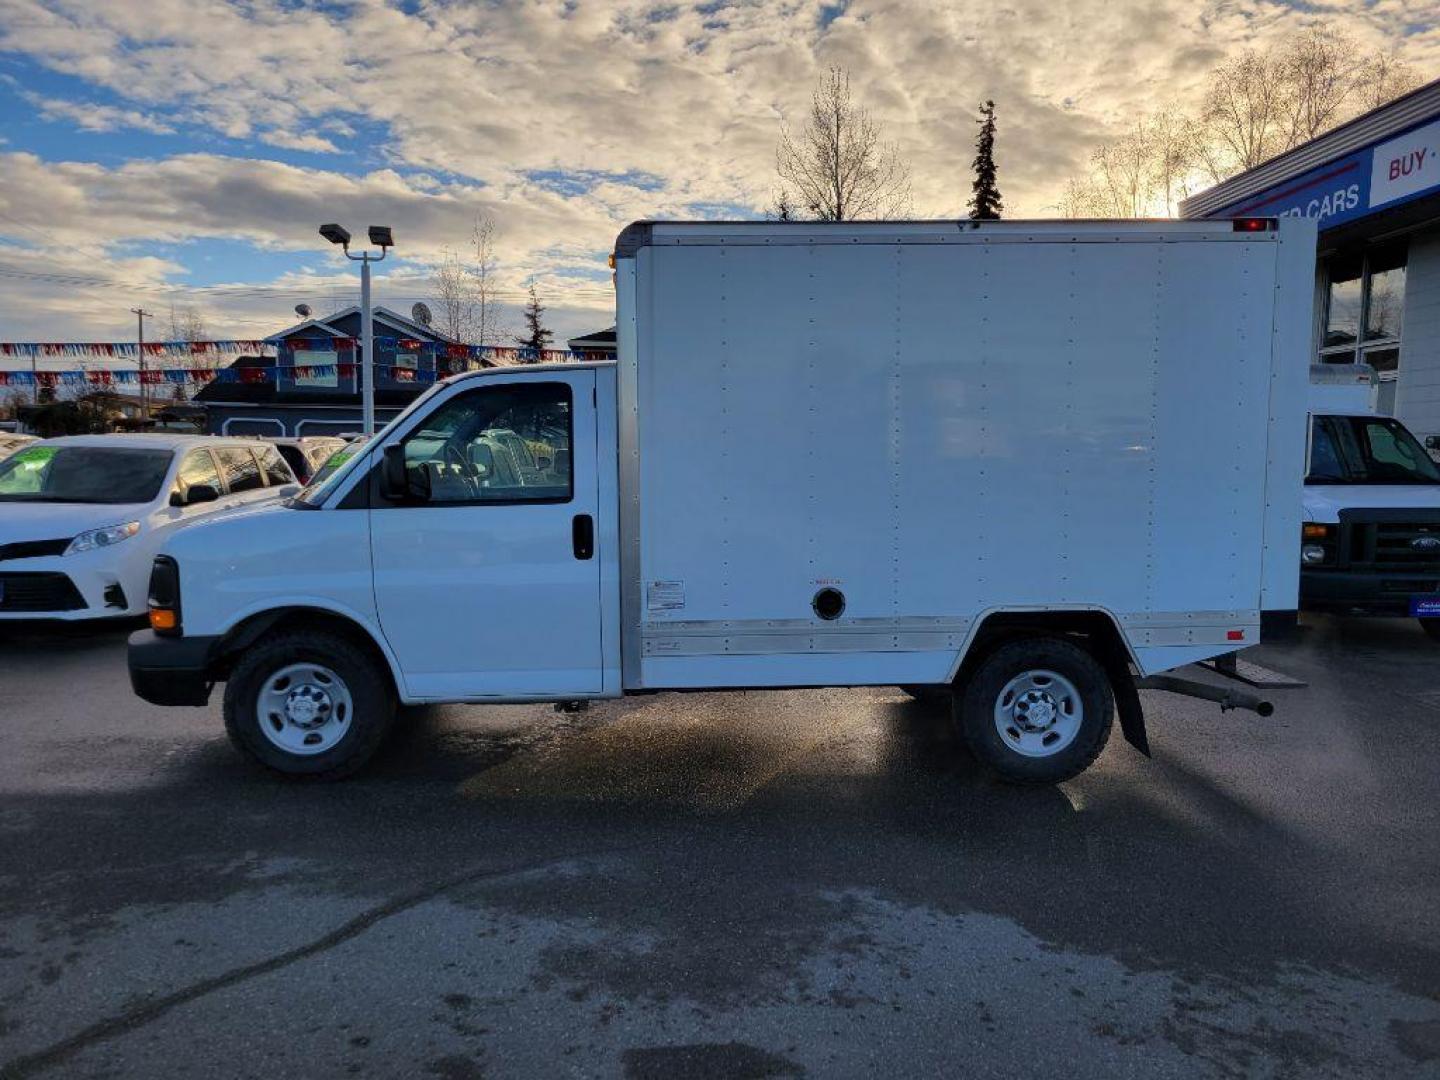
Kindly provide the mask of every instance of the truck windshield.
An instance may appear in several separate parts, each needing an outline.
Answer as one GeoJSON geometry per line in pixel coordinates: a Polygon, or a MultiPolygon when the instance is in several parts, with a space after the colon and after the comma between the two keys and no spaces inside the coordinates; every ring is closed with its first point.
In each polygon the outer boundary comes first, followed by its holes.
{"type": "Polygon", "coordinates": [[[1307,484],[1440,484],[1440,470],[1412,434],[1400,422],[1385,417],[1317,416],[1312,419],[1312,435],[1307,484]]]}
{"type": "Polygon", "coordinates": [[[308,484],[295,498],[295,502],[305,506],[319,507],[338,482],[344,466],[363,450],[366,440],[362,438],[351,442],[329,456],[315,473],[308,484]]]}
{"type": "Polygon", "coordinates": [[[157,497],[172,460],[172,451],[98,446],[76,447],[41,445],[25,448],[0,464],[0,502],[32,502],[122,504],[148,503],[157,497]]]}

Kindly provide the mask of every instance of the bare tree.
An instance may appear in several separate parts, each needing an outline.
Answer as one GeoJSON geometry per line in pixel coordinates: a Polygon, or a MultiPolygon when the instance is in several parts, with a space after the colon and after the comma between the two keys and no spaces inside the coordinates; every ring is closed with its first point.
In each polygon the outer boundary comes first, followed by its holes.
{"type": "Polygon", "coordinates": [[[893,144],[882,142],[879,129],[867,110],[853,101],[848,72],[833,66],[815,89],[805,125],[796,136],[784,127],[777,150],[777,171],[786,190],[794,190],[804,211],[816,219],[832,221],[901,217],[910,213],[911,193],[908,164],[901,160],[893,144]]]}
{"type": "Polygon", "coordinates": [[[1393,52],[1382,52],[1374,54],[1362,62],[1355,80],[1355,102],[1361,111],[1368,111],[1381,106],[1419,87],[1422,82],[1420,76],[1393,52]]]}
{"type": "Polygon", "coordinates": [[[788,191],[782,188],[777,196],[774,204],[766,212],[767,218],[778,221],[787,222],[799,220],[799,213],[788,191]]]}
{"type": "Polygon", "coordinates": [[[1160,107],[1149,119],[1146,125],[1148,137],[1152,176],[1157,197],[1163,200],[1162,213],[1168,216],[1178,212],[1178,203],[1189,195],[1189,179],[1198,164],[1196,124],[1174,103],[1160,107]]]}
{"type": "Polygon", "coordinates": [[[1329,27],[1313,26],[1288,41],[1278,56],[1278,73],[1282,83],[1282,102],[1287,118],[1284,142],[1287,149],[1311,139],[1334,124],[1352,91],[1359,68],[1357,43],[1349,35],[1329,27]]]}
{"type": "Polygon", "coordinates": [[[1144,123],[1138,123],[1122,137],[1097,149],[1092,156],[1094,171],[1111,216],[1124,217],[1138,217],[1146,215],[1154,187],[1154,171],[1149,131],[1144,123]]]}
{"type": "Polygon", "coordinates": [[[495,224],[490,215],[478,213],[472,225],[470,249],[464,256],[446,248],[441,262],[432,275],[432,288],[439,319],[439,330],[455,340],[495,346],[501,337],[496,280],[498,261],[494,252],[495,224]]]}
{"type": "Polygon", "coordinates": [[[1419,80],[1392,52],[1363,56],[1353,38],[1329,26],[1315,25],[1268,52],[1248,50],[1220,64],[1211,72],[1198,114],[1189,116],[1174,106],[1165,106],[1093,152],[1087,173],[1070,181],[1057,207],[1064,216],[1137,216],[1152,213],[1173,213],[1198,177],[1215,184],[1314,138],[1357,113],[1374,108],[1415,87],[1419,80]]]}
{"type": "Polygon", "coordinates": [[[1106,213],[1103,204],[1103,200],[1089,176],[1073,176],[1068,179],[1055,208],[1061,217],[1074,219],[1104,217],[1106,213]]]}
{"type": "Polygon", "coordinates": [[[193,304],[177,305],[172,301],[169,310],[169,329],[168,340],[193,342],[208,340],[207,329],[203,316],[193,304]]]}
{"type": "Polygon", "coordinates": [[[455,252],[446,250],[432,277],[432,286],[438,312],[441,332],[453,340],[466,341],[475,321],[475,305],[471,277],[455,252]]]}
{"type": "Polygon", "coordinates": [[[1212,74],[1202,103],[1202,119],[1208,139],[1223,149],[1238,172],[1254,167],[1283,149],[1286,135],[1286,105],[1282,65],[1269,55],[1248,50],[1224,62],[1212,74]]]}
{"type": "MultiPolygon", "coordinates": [[[[177,305],[172,300],[169,310],[169,329],[168,340],[174,341],[197,342],[209,340],[208,332],[203,316],[194,304],[177,305]]],[[[207,355],[192,352],[180,361],[180,366],[196,369],[207,367],[211,361],[207,355]]],[[[175,384],[171,396],[173,401],[183,401],[187,399],[188,385],[175,384]]]]}
{"type": "Polygon", "coordinates": [[[499,326],[499,307],[496,296],[496,277],[498,262],[494,249],[496,228],[493,218],[483,212],[477,214],[472,227],[472,261],[469,270],[474,301],[473,340],[477,344],[492,345],[497,343],[502,335],[499,326]]]}

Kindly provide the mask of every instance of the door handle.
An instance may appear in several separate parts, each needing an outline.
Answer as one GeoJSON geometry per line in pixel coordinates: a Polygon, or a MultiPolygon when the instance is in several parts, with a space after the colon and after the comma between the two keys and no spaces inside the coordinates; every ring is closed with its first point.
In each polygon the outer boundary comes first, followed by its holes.
{"type": "Polygon", "coordinates": [[[577,560],[589,560],[594,554],[594,524],[592,516],[588,514],[577,514],[572,521],[572,542],[574,555],[577,560]]]}

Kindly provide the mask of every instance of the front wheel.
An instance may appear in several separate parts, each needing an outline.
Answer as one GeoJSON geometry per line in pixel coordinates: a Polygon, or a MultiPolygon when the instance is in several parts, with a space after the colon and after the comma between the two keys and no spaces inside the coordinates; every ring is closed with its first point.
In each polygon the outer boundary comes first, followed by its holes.
{"type": "Polygon", "coordinates": [[[1424,633],[1433,641],[1440,641],[1440,618],[1419,618],[1418,621],[1424,633]]]}
{"type": "Polygon", "coordinates": [[[386,673],[366,651],[345,637],[325,632],[282,632],[247,650],[231,672],[224,698],[224,719],[231,742],[247,756],[273,770],[288,776],[338,780],[359,770],[379,748],[396,712],[395,697],[386,673]]]}
{"type": "Polygon", "coordinates": [[[975,756],[1008,781],[1026,784],[1052,784],[1077,776],[1097,758],[1108,740],[1114,713],[1113,694],[1105,670],[1089,652],[1074,643],[1056,638],[1037,638],[1005,643],[988,656],[955,696],[955,716],[961,735],[975,756]]]}

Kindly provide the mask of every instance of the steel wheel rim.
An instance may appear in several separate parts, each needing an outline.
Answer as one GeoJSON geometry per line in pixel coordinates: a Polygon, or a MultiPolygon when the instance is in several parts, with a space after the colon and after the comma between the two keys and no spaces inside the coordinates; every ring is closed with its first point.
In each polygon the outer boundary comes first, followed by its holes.
{"type": "Polygon", "coordinates": [[[260,730],[270,743],[288,753],[303,756],[320,754],[334,748],[349,730],[353,719],[353,700],[346,684],[333,670],[320,664],[300,663],[286,666],[267,677],[257,697],[256,718],[260,730]]]}
{"type": "Polygon", "coordinates": [[[1049,669],[1033,669],[1022,673],[1011,679],[996,697],[993,714],[996,729],[1003,743],[1011,750],[1026,757],[1043,758],[1060,753],[1072,743],[1078,734],[1084,718],[1083,702],[1079,691],[1071,680],[1049,669]]]}

